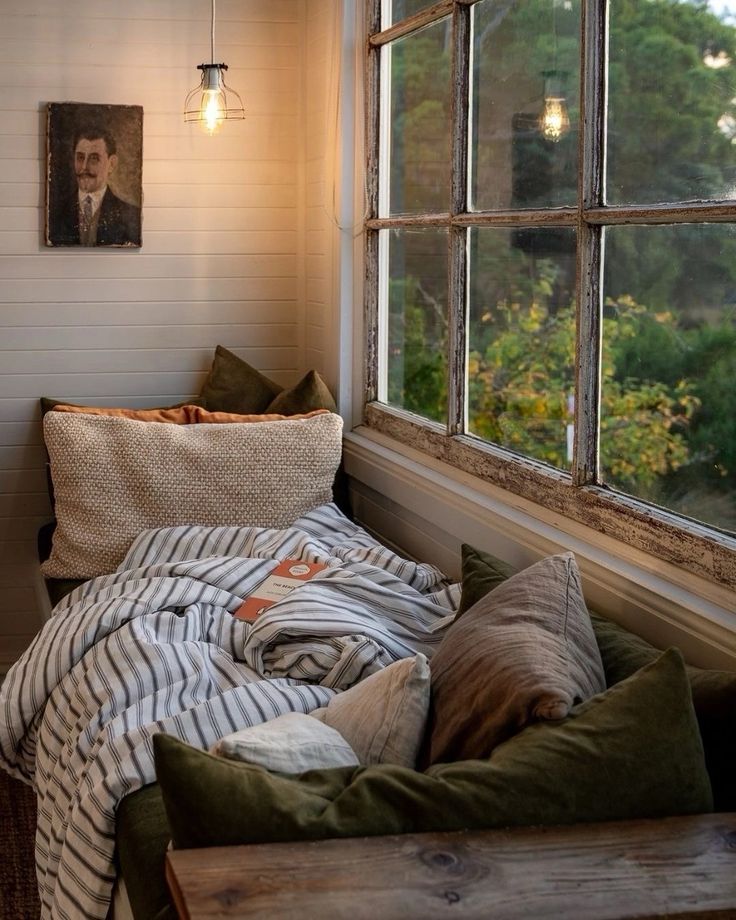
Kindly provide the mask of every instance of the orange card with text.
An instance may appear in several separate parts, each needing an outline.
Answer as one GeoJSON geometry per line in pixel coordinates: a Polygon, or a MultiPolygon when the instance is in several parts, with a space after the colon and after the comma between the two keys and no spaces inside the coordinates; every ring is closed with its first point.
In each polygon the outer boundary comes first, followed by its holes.
{"type": "Polygon", "coordinates": [[[317,573],[328,567],[323,563],[309,563],[302,560],[289,559],[282,561],[254,591],[233,614],[237,618],[253,622],[260,613],[288,595],[295,588],[314,577],[317,573]]]}

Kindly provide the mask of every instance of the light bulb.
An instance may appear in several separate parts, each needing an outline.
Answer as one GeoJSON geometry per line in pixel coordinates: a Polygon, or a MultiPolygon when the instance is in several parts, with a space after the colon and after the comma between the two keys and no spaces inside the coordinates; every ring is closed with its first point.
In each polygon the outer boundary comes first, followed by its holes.
{"type": "Polygon", "coordinates": [[[202,122],[210,136],[218,129],[223,119],[223,108],[221,98],[221,94],[217,91],[204,91],[202,98],[202,122]]]}
{"type": "Polygon", "coordinates": [[[539,119],[539,125],[541,133],[546,140],[556,143],[566,134],[570,127],[570,121],[566,103],[564,96],[558,95],[546,95],[544,101],[544,107],[539,119]]]}

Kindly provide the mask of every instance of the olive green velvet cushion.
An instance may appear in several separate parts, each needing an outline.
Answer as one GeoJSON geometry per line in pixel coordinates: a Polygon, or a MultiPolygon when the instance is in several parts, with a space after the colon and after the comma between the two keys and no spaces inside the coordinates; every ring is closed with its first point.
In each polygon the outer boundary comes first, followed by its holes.
{"type": "Polygon", "coordinates": [[[175,920],[177,914],[171,903],[165,876],[165,856],[170,836],[162,798],[158,784],[151,784],[130,794],[121,801],[116,812],[116,858],[125,883],[128,897],[134,917],[138,920],[175,920]]]}
{"type": "Polygon", "coordinates": [[[153,736],[156,768],[175,848],[417,832],[530,825],[550,825],[707,812],[712,808],[711,791],[681,655],[673,649],[629,679],[577,706],[566,720],[534,724],[495,750],[490,759],[436,765],[423,773],[392,765],[310,771],[300,777],[270,773],[260,767],[223,760],[164,734],[153,736]]]}
{"type": "MultiPolygon", "coordinates": [[[[736,673],[712,669],[704,669],[687,665],[686,670],[691,688],[694,706],[704,747],[706,764],[709,772],[717,811],[736,811],[736,673]]],[[[656,658],[660,651],[642,639],[599,615],[590,614],[599,646],[609,686],[627,677],[656,658]]]]}
{"type": "Polygon", "coordinates": [[[310,370],[300,381],[293,386],[282,390],[268,406],[266,412],[287,415],[303,413],[319,409],[327,409],[333,412],[337,411],[336,403],[325,382],[315,370],[310,370]]]}
{"type": "Polygon", "coordinates": [[[491,555],[478,550],[467,544],[463,544],[461,552],[462,567],[461,594],[457,615],[459,617],[489,592],[513,575],[517,571],[514,567],[491,555]]]}
{"type": "Polygon", "coordinates": [[[326,409],[332,412],[337,412],[335,401],[326,384],[316,371],[311,370],[299,381],[291,387],[283,388],[223,346],[217,345],[212,366],[201,391],[199,401],[208,410],[242,414],[265,413],[275,413],[285,415],[301,414],[318,409],[326,409]]]}
{"type": "Polygon", "coordinates": [[[199,396],[199,401],[207,410],[243,414],[264,413],[271,402],[281,392],[282,387],[261,373],[225,347],[217,345],[212,365],[199,396]]]}
{"type": "MultiPolygon", "coordinates": [[[[694,706],[704,747],[706,764],[710,775],[716,811],[735,811],[736,805],[736,673],[687,666],[686,670],[690,683],[694,706]]],[[[591,611],[591,619],[603,662],[607,686],[611,686],[624,679],[657,658],[661,651],[639,637],[607,619],[591,611]]],[[[466,603],[465,610],[497,585],[498,575],[506,569],[513,573],[514,569],[492,555],[464,544],[462,550],[462,598],[466,603]]]]}

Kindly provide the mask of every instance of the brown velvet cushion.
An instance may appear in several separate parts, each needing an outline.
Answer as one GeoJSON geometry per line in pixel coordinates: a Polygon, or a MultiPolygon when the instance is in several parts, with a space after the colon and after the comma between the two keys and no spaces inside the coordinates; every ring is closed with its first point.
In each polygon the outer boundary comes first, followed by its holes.
{"type": "Polygon", "coordinates": [[[280,385],[271,380],[222,345],[217,345],[213,362],[198,399],[207,410],[243,414],[263,413],[282,389],[280,385]]]}
{"type": "Polygon", "coordinates": [[[333,412],[337,411],[336,403],[325,382],[315,370],[310,370],[298,383],[291,387],[281,391],[269,405],[265,411],[287,415],[321,409],[326,409],[333,412]]]}
{"type": "Polygon", "coordinates": [[[431,662],[431,700],[429,727],[422,761],[430,763],[488,757],[495,747],[533,721],[565,718],[573,705],[605,689],[603,666],[580,585],[579,572],[572,552],[546,558],[512,577],[487,594],[451,626],[431,662]]]}

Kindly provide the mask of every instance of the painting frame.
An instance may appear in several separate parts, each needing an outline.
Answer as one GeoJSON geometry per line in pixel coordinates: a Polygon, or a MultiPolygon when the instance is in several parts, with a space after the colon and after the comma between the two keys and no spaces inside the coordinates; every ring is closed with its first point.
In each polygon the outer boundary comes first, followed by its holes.
{"type": "Polygon", "coordinates": [[[115,105],[69,102],[57,103],[47,103],[47,147],[45,245],[51,247],[141,248],[142,244],[142,173],[143,107],[135,105],[115,105]]]}

